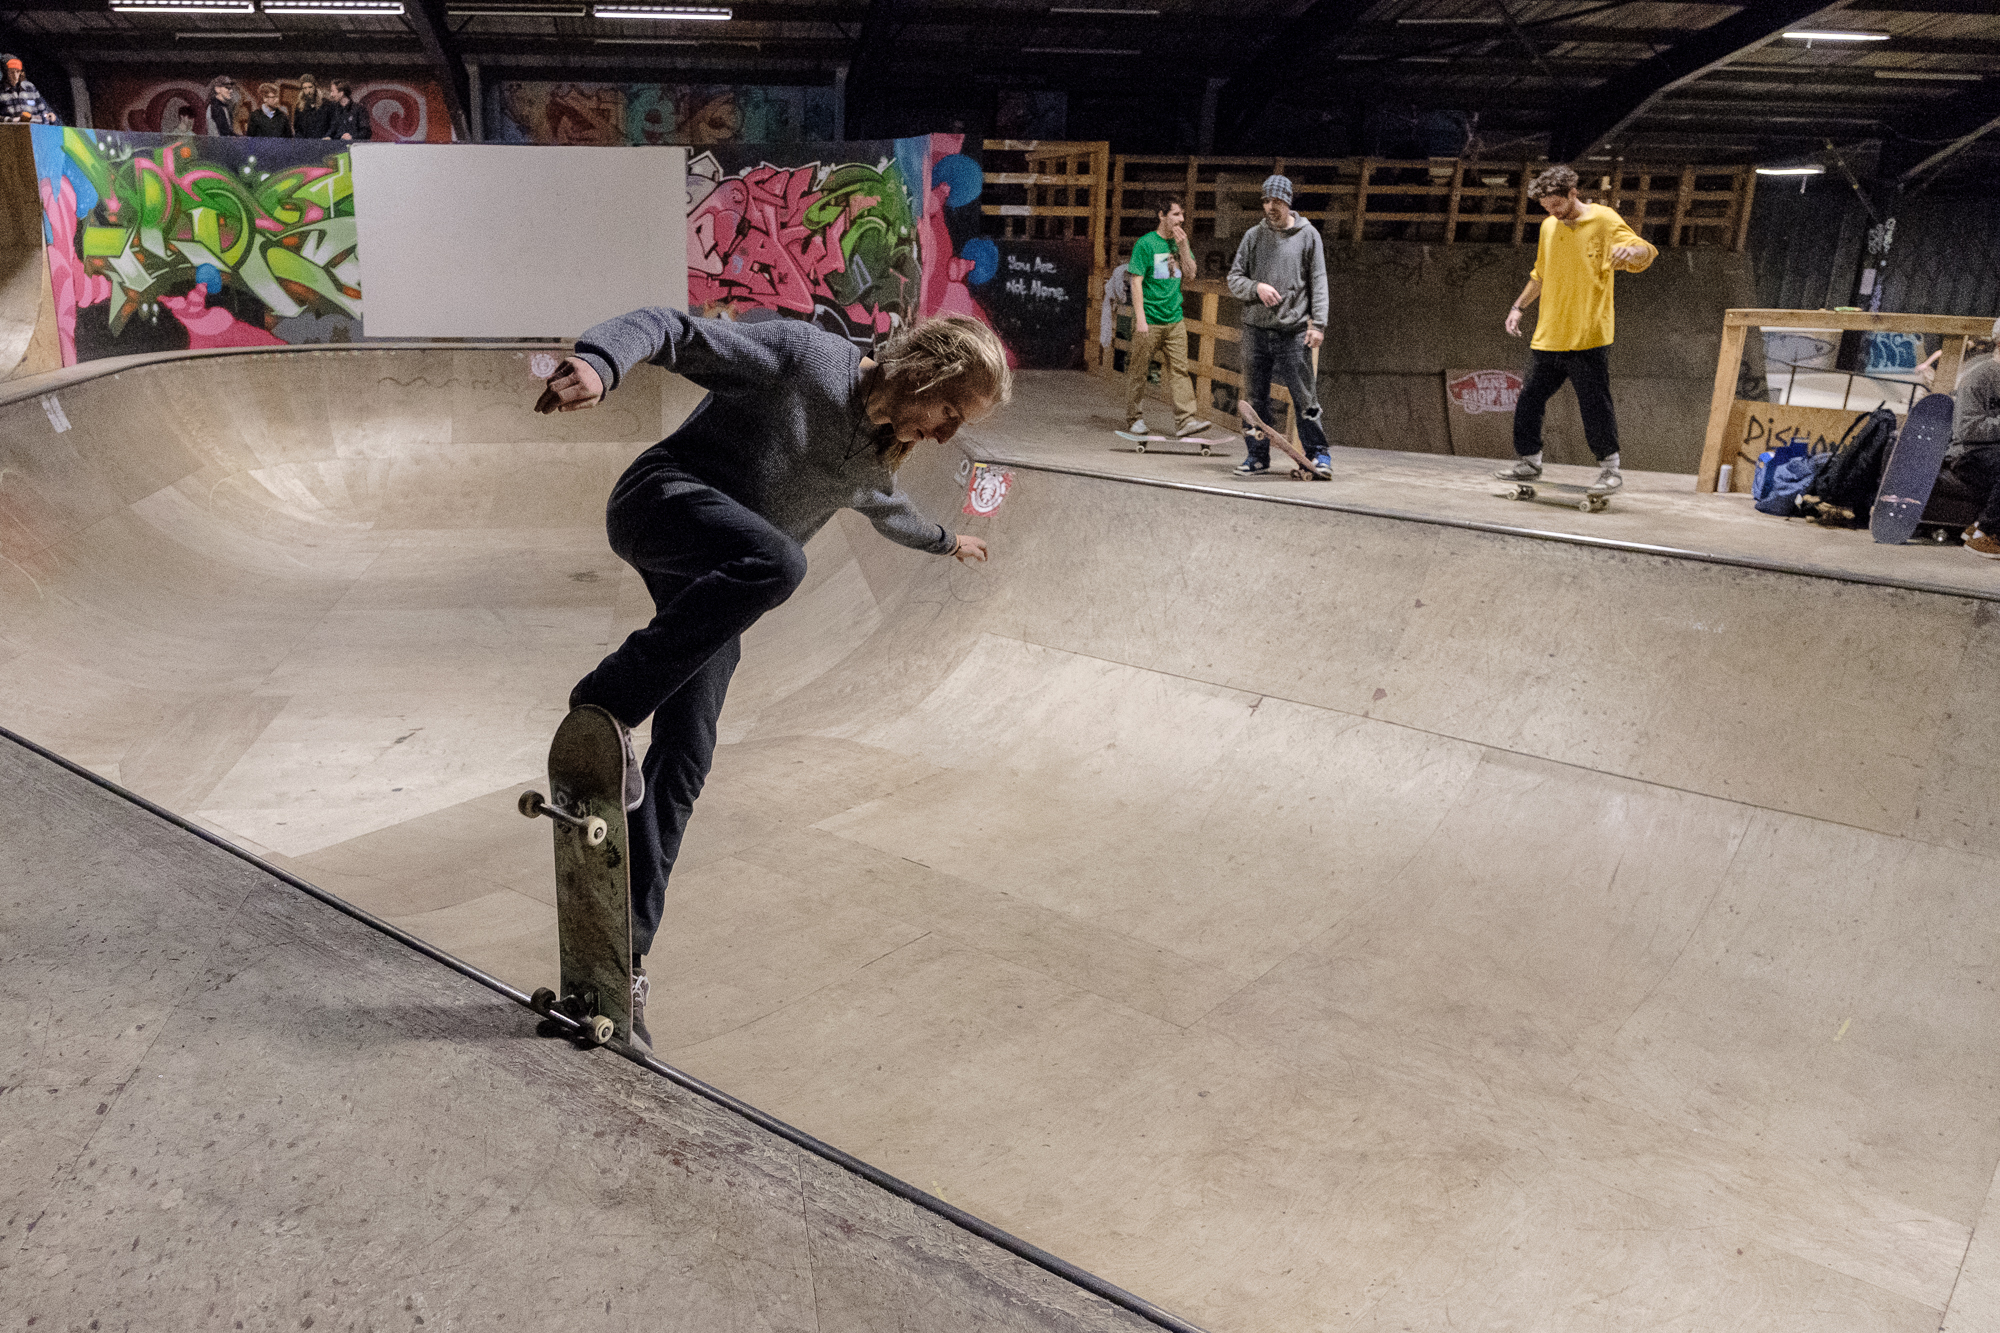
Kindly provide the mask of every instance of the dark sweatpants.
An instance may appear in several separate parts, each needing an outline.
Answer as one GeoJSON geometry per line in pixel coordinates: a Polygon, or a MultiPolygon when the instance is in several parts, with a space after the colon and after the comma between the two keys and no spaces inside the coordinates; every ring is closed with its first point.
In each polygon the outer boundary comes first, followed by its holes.
{"type": "Polygon", "coordinates": [[[764,613],[785,601],[806,575],[806,559],[800,545],[739,502],[671,464],[642,460],[615,488],[606,516],[612,550],[639,571],[656,605],[656,615],[579,682],[571,702],[601,705],[630,728],[653,716],[650,748],[643,762],[644,802],[630,815],[634,954],[648,954],[664,911],[665,891],[692,808],[708,776],[729,680],[740,658],[740,635],[764,613]]]}
{"type": "Polygon", "coordinates": [[[1574,383],[1588,447],[1600,461],[1620,451],[1608,369],[1608,345],[1577,351],[1532,350],[1528,376],[1520,393],[1514,414],[1513,445],[1517,455],[1526,456],[1541,452],[1545,411],[1548,401],[1566,381],[1574,383]]]}
{"type": "Polygon", "coordinates": [[[1978,521],[1979,530],[1989,535],[2000,535],[2000,443],[1971,445],[1956,463],[1953,470],[1974,494],[1982,497],[1982,507],[1978,521]]]}

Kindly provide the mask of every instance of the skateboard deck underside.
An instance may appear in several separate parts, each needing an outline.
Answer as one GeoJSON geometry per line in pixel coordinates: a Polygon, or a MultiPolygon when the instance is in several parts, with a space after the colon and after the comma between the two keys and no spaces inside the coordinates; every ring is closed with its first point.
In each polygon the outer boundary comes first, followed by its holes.
{"type": "Polygon", "coordinates": [[[632,935],[627,820],[623,805],[623,758],[614,720],[602,709],[586,706],[573,710],[559,727],[549,751],[550,802],[579,817],[603,818],[609,831],[603,845],[591,848],[582,830],[553,823],[560,944],[561,999],[567,1006],[587,1000],[587,1011],[612,1019],[619,1040],[630,1040],[632,935]]]}
{"type": "Polygon", "coordinates": [[[1871,537],[1880,544],[1903,544],[1915,534],[1938,477],[1951,437],[1953,400],[1950,394],[1934,393],[1919,401],[1910,411],[1892,447],[1870,515],[1871,537]]]}
{"type": "Polygon", "coordinates": [[[1247,401],[1239,401],[1238,410],[1246,429],[1261,433],[1283,453],[1293,460],[1292,476],[1296,479],[1315,479],[1312,462],[1303,449],[1282,432],[1269,425],[1247,401]]]}

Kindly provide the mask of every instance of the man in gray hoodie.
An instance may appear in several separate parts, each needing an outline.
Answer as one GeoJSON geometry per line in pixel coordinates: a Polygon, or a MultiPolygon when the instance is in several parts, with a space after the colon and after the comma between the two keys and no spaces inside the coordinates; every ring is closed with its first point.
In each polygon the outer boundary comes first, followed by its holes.
{"type": "MultiPolygon", "coordinates": [[[[1264,220],[1243,235],[1227,279],[1231,293],[1243,302],[1241,354],[1244,398],[1266,422],[1276,422],[1269,391],[1274,376],[1287,388],[1297,414],[1298,444],[1324,471],[1330,464],[1330,450],[1322,426],[1310,351],[1321,346],[1328,317],[1329,300],[1323,241],[1317,229],[1290,208],[1295,193],[1288,177],[1273,174],[1262,185],[1264,220]]],[[[1246,430],[1246,460],[1235,470],[1246,475],[1270,469],[1270,443],[1258,433],[1246,430]]]]}

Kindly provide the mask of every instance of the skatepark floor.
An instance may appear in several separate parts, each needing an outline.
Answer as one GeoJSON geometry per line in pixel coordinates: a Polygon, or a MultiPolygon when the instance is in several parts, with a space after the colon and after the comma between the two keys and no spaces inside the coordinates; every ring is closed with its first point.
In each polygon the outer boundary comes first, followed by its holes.
{"type": "MultiPolygon", "coordinates": [[[[2000,630],[1992,583],[1784,572],[1961,551],[1876,550],[1647,481],[1600,516],[1484,497],[1472,460],[1342,455],[1348,482],[1230,481],[1233,462],[1112,454],[1109,432],[1059,415],[1116,406],[1102,384],[1025,377],[1020,399],[968,444],[1017,472],[996,515],[964,516],[960,455],[920,450],[904,480],[926,511],[989,539],[995,559],[979,569],[900,550],[845,514],[813,541],[807,584],[751,633],[649,969],[662,1059],[1207,1328],[1962,1330],[2000,1327],[2000,1125],[1991,1112],[2000,1072],[2000,714],[1990,684],[2000,630]],[[1684,528],[1605,543],[1546,539],[1634,518],[1653,497],[1684,528]],[[1765,528],[1802,544],[1719,563],[1660,551],[1758,542],[1765,528]],[[1410,509],[1419,473],[1434,521],[1372,511],[1410,509]]],[[[357,348],[167,361],[62,385],[65,431],[33,396],[0,406],[0,687],[9,727],[519,987],[546,984],[556,957],[548,833],[512,808],[538,772],[570,684],[652,608],[600,530],[610,480],[697,401],[689,385],[649,372],[596,412],[535,419],[525,349],[357,348]]],[[[20,1071],[56,1042],[51,1012],[22,1000],[20,1071]]],[[[152,850],[111,855],[124,896],[144,894],[152,850]]],[[[377,1079],[365,1024],[341,1055],[377,1079]]],[[[513,1262],[499,1236],[465,1263],[513,1262]]],[[[36,865],[56,853],[10,832],[36,865]]]]}

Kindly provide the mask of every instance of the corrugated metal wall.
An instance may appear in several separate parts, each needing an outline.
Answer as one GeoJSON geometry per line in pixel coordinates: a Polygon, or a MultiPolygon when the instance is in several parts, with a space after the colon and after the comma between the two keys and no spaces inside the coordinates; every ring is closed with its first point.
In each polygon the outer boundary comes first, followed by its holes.
{"type": "MultiPolygon", "coordinates": [[[[1850,189],[1834,175],[1809,179],[1805,192],[1781,180],[1767,180],[1755,199],[1749,243],[1759,303],[1767,308],[1814,309],[1857,303],[1851,292],[1870,220],[1850,189]]],[[[1901,205],[1883,288],[1883,311],[1982,316],[2000,315],[2000,199],[1919,198],[1901,205]]]]}

